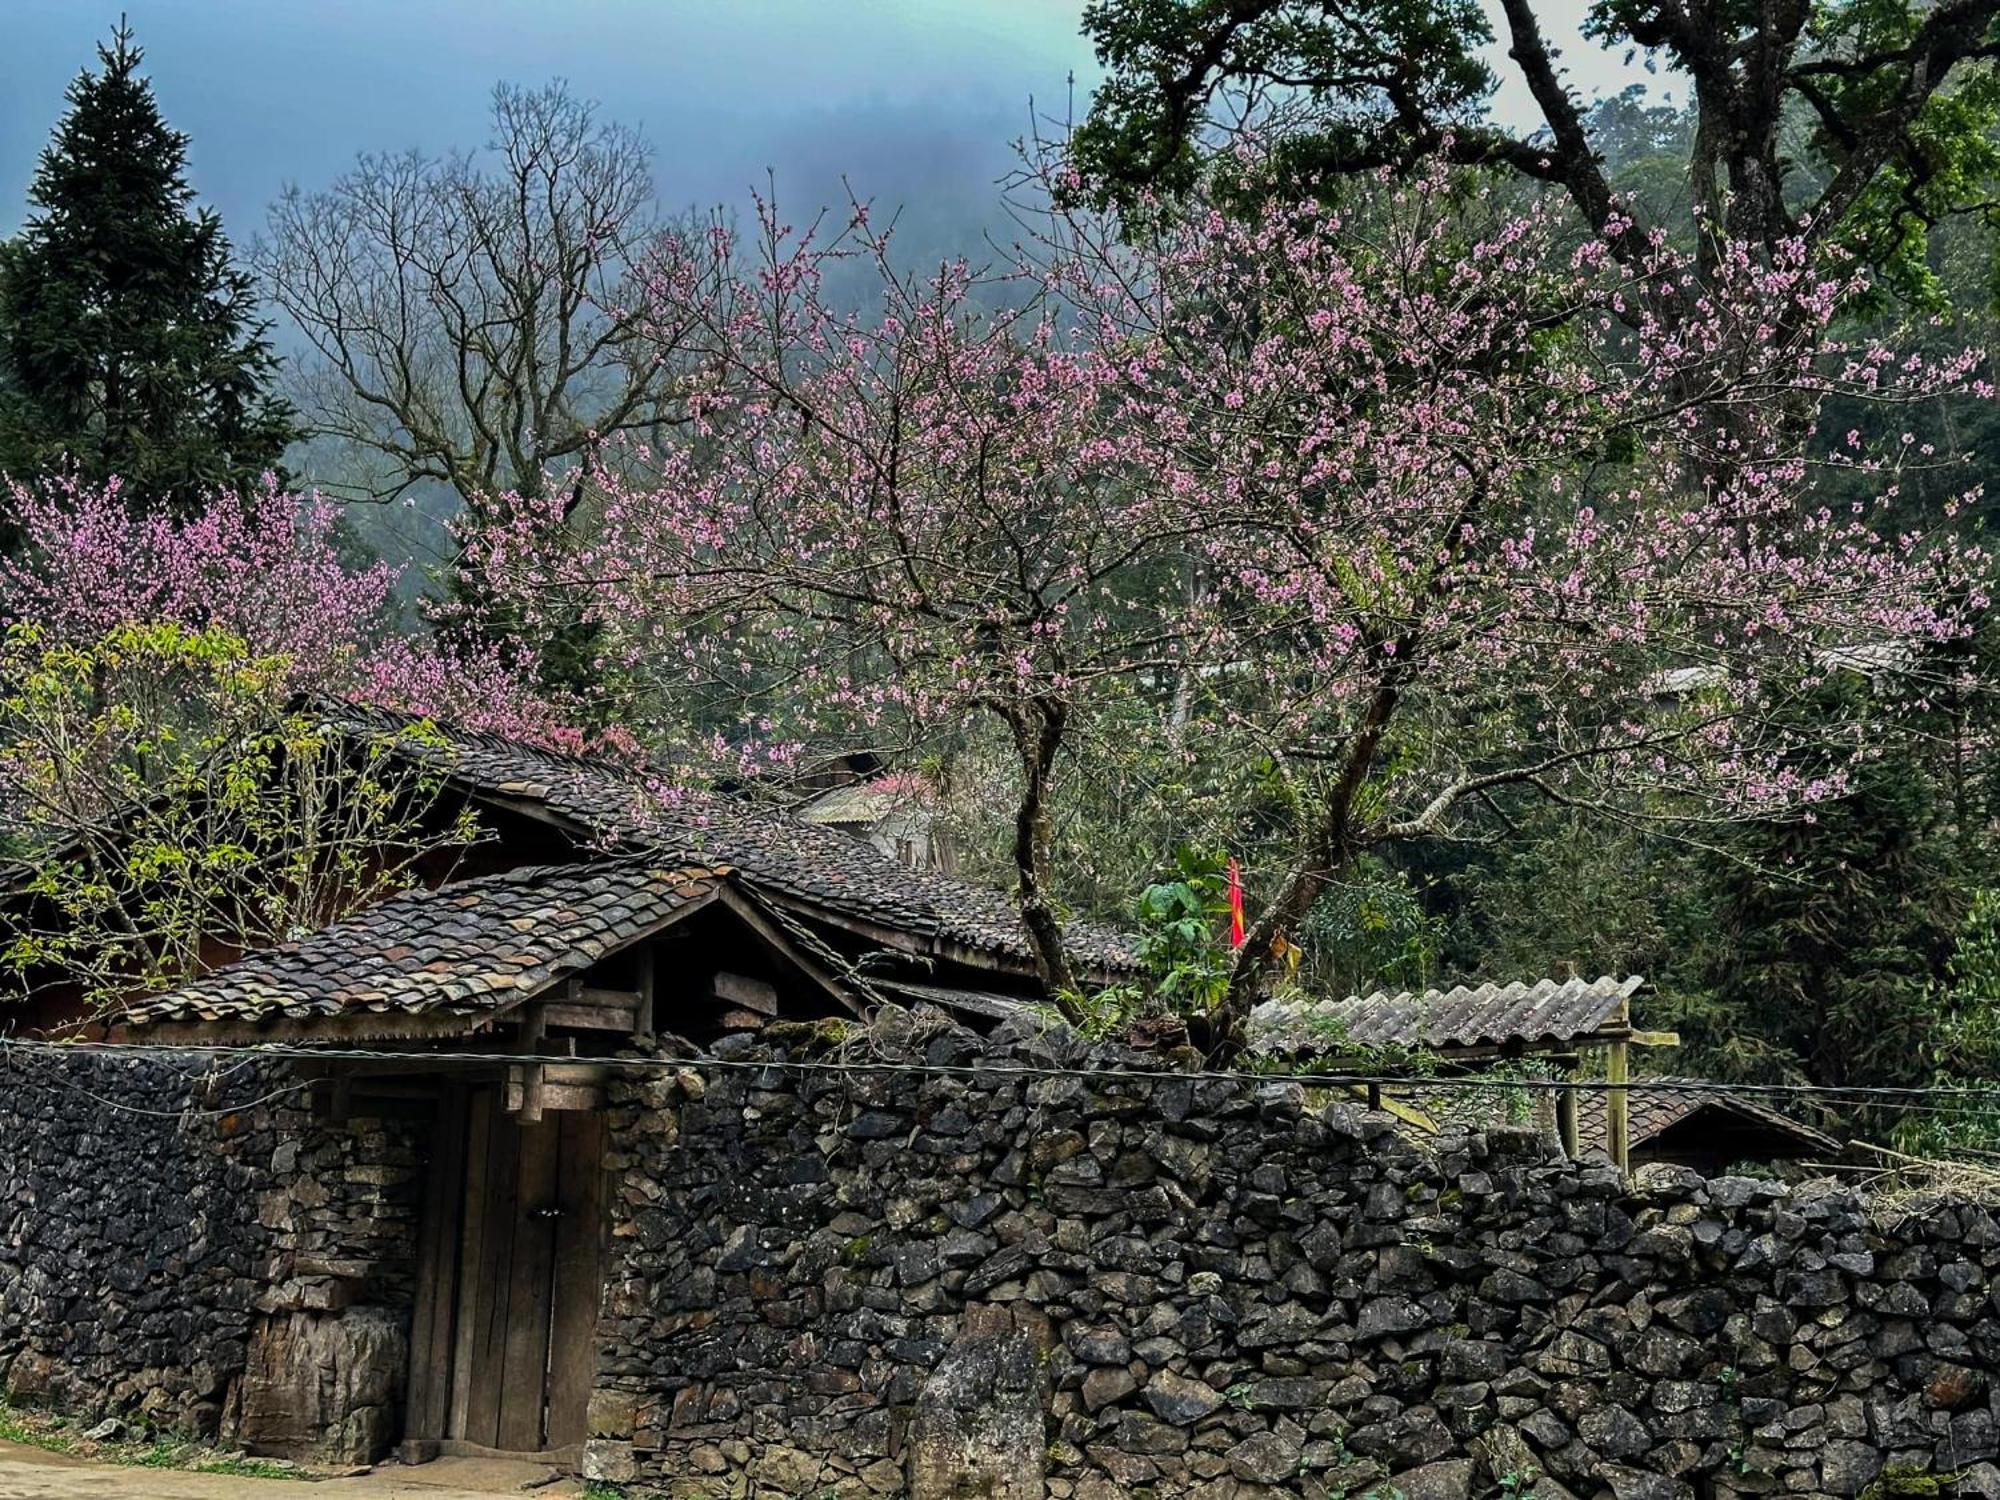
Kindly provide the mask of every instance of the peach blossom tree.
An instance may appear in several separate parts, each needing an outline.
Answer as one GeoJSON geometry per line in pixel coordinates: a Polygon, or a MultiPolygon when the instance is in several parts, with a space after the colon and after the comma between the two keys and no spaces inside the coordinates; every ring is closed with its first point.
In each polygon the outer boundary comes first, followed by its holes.
{"type": "Polygon", "coordinates": [[[1022,919],[1052,995],[1079,983],[1063,942],[1054,823],[1066,757],[1119,731],[1138,701],[1187,755],[1258,764],[1257,788],[1214,833],[1258,844],[1249,871],[1255,916],[1211,1028],[1231,1041],[1314,899],[1371,849],[1451,833],[1467,811],[1509,787],[1625,815],[1725,819],[1807,804],[1837,788],[1852,745],[1800,743],[1780,710],[1831,662],[1892,662],[1959,633],[1983,599],[1984,556],[1925,529],[1903,503],[1902,470],[1944,462],[1895,430],[1819,435],[1817,413],[1836,394],[1876,410],[1984,390],[1969,357],[1928,366],[1886,343],[1850,345],[1831,326],[1855,274],[1795,245],[1776,258],[1723,247],[1704,275],[1660,242],[1641,268],[1608,252],[1623,223],[1581,240],[1553,209],[1503,213],[1439,172],[1383,188],[1352,218],[1328,203],[1270,202],[1247,214],[1205,204],[1127,241],[1119,225],[1058,207],[1007,277],[1011,312],[963,265],[899,281],[863,211],[831,241],[765,217],[757,266],[722,288],[663,260],[651,290],[682,348],[694,328],[715,374],[683,434],[600,473],[602,524],[553,548],[546,515],[491,534],[489,564],[530,611],[560,600],[601,624],[614,663],[730,705],[710,748],[742,762],[859,735],[939,745],[987,719],[1011,748],[1012,856],[1022,919]],[[833,309],[819,291],[828,257],[861,254],[884,266],[882,311],[862,317],[833,309]]]}

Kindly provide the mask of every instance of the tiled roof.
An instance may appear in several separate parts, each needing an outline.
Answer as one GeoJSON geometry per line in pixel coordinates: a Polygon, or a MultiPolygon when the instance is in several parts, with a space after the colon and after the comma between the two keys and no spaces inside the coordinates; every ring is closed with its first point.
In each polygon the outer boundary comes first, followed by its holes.
{"type": "Polygon", "coordinates": [[[462,1017],[494,1012],[533,995],[672,920],[676,914],[707,900],[728,877],[727,870],[624,859],[555,867],[530,867],[399,894],[297,942],[252,954],[176,990],[134,1004],[127,1023],[292,1019],[400,1014],[462,1017]]]}
{"type": "MultiPolygon", "coordinates": [[[[809,825],[783,810],[712,791],[673,788],[663,773],[609,759],[568,756],[492,735],[446,728],[435,752],[410,738],[411,753],[434,753],[451,778],[478,796],[514,802],[614,844],[647,849],[669,863],[722,863],[735,867],[759,893],[780,895],[921,939],[935,938],[1023,962],[1032,959],[1014,902],[1002,892],[897,864],[870,846],[833,828],[809,825]]],[[[1098,970],[1127,970],[1137,966],[1130,937],[1111,928],[1076,922],[1068,930],[1075,960],[1098,970]]],[[[383,711],[345,708],[340,711],[361,733],[400,730],[412,721],[383,711]]]]}
{"type": "MultiPolygon", "coordinates": [[[[1636,1078],[1628,1089],[1628,1141],[1634,1150],[1699,1113],[1708,1111],[1790,1137],[1801,1150],[1835,1153],[1841,1149],[1837,1140],[1747,1095],[1721,1091],[1715,1084],[1684,1078],[1636,1078]]],[[[1609,1132],[1605,1090],[1584,1090],[1577,1103],[1579,1148],[1585,1151],[1608,1152],[1609,1132]]]]}
{"type": "Polygon", "coordinates": [[[1626,1018],[1629,999],[1644,981],[1640,977],[1493,983],[1421,992],[1379,992],[1363,997],[1310,1001],[1276,999],[1263,1002],[1251,1013],[1250,1034],[1252,1050],[1275,1053],[1328,1052],[1346,1046],[1444,1049],[1487,1045],[1569,1043],[1626,1018]]]}

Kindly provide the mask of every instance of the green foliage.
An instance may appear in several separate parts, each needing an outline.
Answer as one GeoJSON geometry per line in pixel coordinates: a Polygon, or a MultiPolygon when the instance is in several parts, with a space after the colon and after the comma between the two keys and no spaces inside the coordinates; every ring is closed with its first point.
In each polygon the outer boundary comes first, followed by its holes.
{"type": "Polygon", "coordinates": [[[1196,183],[1204,165],[1202,127],[1218,92],[1238,83],[1248,92],[1282,77],[1303,82],[1294,92],[1308,103],[1312,128],[1284,136],[1280,145],[1291,171],[1309,177],[1323,168],[1380,164],[1382,136],[1393,118],[1375,85],[1394,79],[1409,118],[1467,120],[1496,82],[1478,51],[1493,36],[1483,8],[1466,0],[1364,0],[1357,6],[1270,3],[1242,6],[1207,0],[1096,0],[1084,10],[1083,28],[1107,74],[1074,141],[1077,159],[1103,196],[1131,203],[1138,188],[1185,192],[1196,183]],[[1407,67],[1401,59],[1422,59],[1422,66],[1407,67]]]}
{"type": "Polygon", "coordinates": [[[1205,1014],[1219,1002],[1227,986],[1231,956],[1223,938],[1228,920],[1226,856],[1183,847],[1175,852],[1176,879],[1150,885],[1141,893],[1136,912],[1139,928],[1138,957],[1148,973],[1153,999],[1175,1014],[1205,1014]]]}
{"type": "Polygon", "coordinates": [[[99,51],[100,69],[81,73],[68,90],[68,108],[41,160],[30,191],[31,212],[19,238],[0,248],[0,471],[20,477],[63,466],[96,481],[118,475],[142,504],[187,510],[213,490],[248,488],[276,465],[294,432],[290,407],[270,393],[277,366],[249,277],[233,266],[229,244],[214,213],[196,209],[185,176],[187,137],[163,121],[129,29],[122,25],[99,51]]]}
{"type": "MultiPolygon", "coordinates": [[[[1696,215],[1767,246],[1798,232],[1847,246],[1880,272],[1880,285],[1921,307],[1937,307],[1946,293],[1930,257],[1932,230],[1962,213],[1989,214],[2000,172],[2000,77],[1987,62],[1996,39],[1995,6],[1971,3],[1941,32],[1925,0],[1819,0],[1811,6],[1736,0],[1716,10],[1665,10],[1651,0],[1598,0],[1586,11],[1585,33],[1672,75],[1691,102],[1685,111],[1648,104],[1631,89],[1570,119],[1558,110],[1532,133],[1504,129],[1488,112],[1497,78],[1484,61],[1495,38],[1486,10],[1461,0],[1095,0],[1083,22],[1106,73],[1072,147],[1096,197],[1132,208],[1187,193],[1247,127],[1269,151],[1278,191],[1327,193],[1330,179],[1363,174],[1441,150],[1463,165],[1504,169],[1531,184],[1558,184],[1596,222],[1613,192],[1628,192],[1684,240],[1696,233],[1696,215]]],[[[1520,8],[1544,34],[1538,39],[1510,25],[1502,41],[1524,62],[1555,40],[1567,17],[1530,2],[1520,8]]],[[[1568,98],[1556,58],[1544,83],[1568,98]]]]}
{"type": "Polygon", "coordinates": [[[1136,902],[1137,954],[1146,974],[1142,982],[1070,997],[1086,1035],[1107,1036],[1142,1015],[1206,1016],[1220,1003],[1228,988],[1232,956],[1226,940],[1228,917],[1226,856],[1185,846],[1175,853],[1175,878],[1148,884],[1136,902]]]}
{"type": "Polygon", "coordinates": [[[1928,1112],[1912,1112],[1899,1120],[1894,1139],[1899,1149],[1923,1157],[1942,1158],[2000,1153],[2000,1023],[2000,890],[1985,888],[1974,892],[1936,1000],[1936,1021],[1927,1046],[1937,1092],[1928,1112]]]}
{"type": "Polygon", "coordinates": [[[1899,1497],[1934,1497],[1945,1493],[1947,1486],[1955,1485],[1958,1475],[1951,1473],[1936,1473],[1918,1466],[1906,1464],[1890,1464],[1860,1492],[1860,1500],[1895,1500],[1899,1497]]]}
{"type": "MultiPolygon", "coordinates": [[[[1958,71],[1950,87],[1933,94],[1914,115],[1901,137],[1900,148],[1874,175],[1840,227],[1839,239],[1879,272],[1883,286],[1922,310],[1937,311],[1949,303],[1949,288],[1933,266],[1930,245],[1932,227],[1969,208],[1990,216],[1994,182],[2000,178],[2000,77],[1988,66],[1958,71]]],[[[1896,108],[1903,83],[1889,67],[1828,72],[1813,78],[1816,99],[1804,134],[1807,160],[1827,176],[1850,156],[1853,142],[1842,134],[1853,121],[1877,118],[1896,108]]],[[[1930,8],[1903,0],[1821,0],[1807,29],[1816,55],[1848,57],[1891,56],[1915,45],[1930,8]]]]}
{"type": "Polygon", "coordinates": [[[100,1441],[85,1437],[78,1421],[58,1414],[0,1403],[0,1441],[105,1464],[247,1478],[310,1480],[320,1477],[310,1470],[286,1461],[261,1459],[219,1451],[202,1443],[162,1437],[136,1441],[100,1441]]]}
{"type": "Polygon", "coordinates": [[[33,901],[11,903],[0,921],[0,973],[24,996],[50,985],[77,995],[92,1012],[110,1012],[128,995],[165,988],[198,971],[217,950],[289,942],[411,883],[421,861],[448,860],[481,836],[471,812],[448,797],[436,756],[437,736],[421,728],[358,737],[292,705],[284,660],[259,656],[228,632],[164,624],[118,626],[86,647],[51,642],[37,626],[14,626],[0,641],[0,781],[9,793],[0,812],[33,861],[24,891],[33,901]]]}
{"type": "Polygon", "coordinates": [[[1327,889],[1303,923],[1299,941],[1303,949],[1302,982],[1315,993],[1333,996],[1369,993],[1376,989],[1424,989],[1437,971],[1441,951],[1447,939],[1445,918],[1426,907],[1423,890],[1408,872],[1373,856],[1359,860],[1348,877],[1327,889]]]}
{"type": "MultiPolygon", "coordinates": [[[[1688,1040],[1727,1076],[1795,1076],[1823,1084],[1921,1082],[1936,1030],[1935,986],[1953,945],[1963,900],[1943,811],[1910,737],[1894,737],[1853,767],[1846,794],[1817,803],[1808,813],[1733,830],[1723,851],[1727,861],[1712,876],[1720,943],[1708,985],[1731,1023],[1727,1031],[1690,1026],[1688,1040]]],[[[1882,720],[1865,682],[1847,679],[1828,686],[1804,712],[1854,724],[1861,733],[1882,720]]]]}

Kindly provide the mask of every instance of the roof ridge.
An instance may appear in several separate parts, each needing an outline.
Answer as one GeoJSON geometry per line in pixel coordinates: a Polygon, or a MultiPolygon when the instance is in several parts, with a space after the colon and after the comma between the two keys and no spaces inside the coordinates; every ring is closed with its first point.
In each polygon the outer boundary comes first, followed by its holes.
{"type": "MultiPolygon", "coordinates": [[[[492,731],[467,729],[432,720],[444,742],[434,752],[446,775],[474,794],[532,805],[585,843],[610,845],[637,857],[733,867],[764,891],[815,905],[834,917],[858,918],[915,940],[927,954],[962,951],[1003,958],[1015,973],[1033,967],[1033,951],[1014,901],[1005,891],[940,870],[908,867],[847,833],[797,817],[795,811],[716,786],[686,784],[651,762],[628,762],[551,750],[492,731]]],[[[1067,944],[1093,976],[1134,970],[1133,935],[1107,923],[1073,919],[1063,925],[1067,944]]],[[[418,721],[406,712],[336,701],[329,711],[360,729],[418,721]]],[[[412,745],[411,758],[427,759],[425,746],[412,745]]]]}
{"type": "Polygon", "coordinates": [[[636,771],[662,775],[666,772],[641,751],[637,763],[607,754],[565,750],[486,727],[473,726],[446,715],[424,713],[325,694],[319,700],[341,714],[377,715],[402,720],[411,725],[428,724],[451,736],[528,753],[591,770],[609,771],[628,776],[636,771]]]}
{"type": "Polygon", "coordinates": [[[1456,980],[1448,987],[1433,986],[1420,990],[1409,988],[1398,990],[1381,988],[1365,993],[1351,992],[1344,996],[1323,995],[1309,998],[1309,1005],[1389,1004],[1403,1002],[1433,1002],[1461,995],[1488,993],[1497,998],[1523,998],[1538,991],[1557,992],[1574,987],[1581,991],[1615,990],[1627,998],[1646,982],[1645,976],[1637,974],[1617,976],[1606,974],[1593,979],[1579,974],[1561,980],[1548,975],[1533,979],[1456,980]]]}

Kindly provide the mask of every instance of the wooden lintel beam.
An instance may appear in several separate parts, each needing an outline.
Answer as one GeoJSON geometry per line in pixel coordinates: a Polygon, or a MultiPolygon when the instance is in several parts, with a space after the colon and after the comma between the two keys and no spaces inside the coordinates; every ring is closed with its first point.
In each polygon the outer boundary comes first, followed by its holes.
{"type": "MultiPolygon", "coordinates": [[[[540,1107],[544,1112],[587,1111],[602,1109],[606,1099],[605,1090],[597,1084],[544,1082],[540,1090],[540,1107]]],[[[521,1114],[525,1120],[525,1084],[518,1080],[507,1085],[506,1106],[509,1112],[521,1114]]]]}
{"type": "Polygon", "coordinates": [[[558,1001],[545,1003],[540,1007],[546,1027],[631,1033],[634,1029],[635,1011],[585,1003],[558,1001]]]}
{"type": "Polygon", "coordinates": [[[564,1085],[595,1085],[604,1083],[613,1071],[607,1064],[584,1061],[550,1061],[542,1064],[545,1086],[564,1085]]]}
{"type": "Polygon", "coordinates": [[[629,1014],[635,1012],[643,1001],[639,992],[578,985],[568,996],[571,1003],[603,1009],[621,1011],[629,1014]]]}
{"type": "Polygon", "coordinates": [[[767,981],[725,971],[718,971],[712,977],[712,990],[716,998],[739,1008],[755,1012],[766,1017],[775,1017],[779,1012],[777,987],[767,981]]]}
{"type": "Polygon", "coordinates": [[[1682,1044],[1679,1032],[1666,1031],[1634,1030],[1627,1039],[1630,1045],[1642,1047],[1676,1047],[1682,1044]]]}

